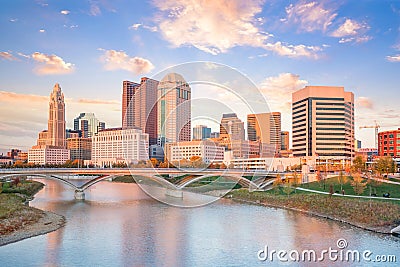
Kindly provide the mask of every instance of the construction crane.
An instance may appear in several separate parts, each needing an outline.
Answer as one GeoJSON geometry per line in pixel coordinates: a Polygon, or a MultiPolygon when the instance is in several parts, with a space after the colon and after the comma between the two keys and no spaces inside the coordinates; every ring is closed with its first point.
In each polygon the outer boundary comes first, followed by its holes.
{"type": "Polygon", "coordinates": [[[381,126],[377,124],[376,120],[375,123],[375,125],[373,126],[360,126],[359,129],[372,128],[376,129],[375,130],[375,148],[378,149],[378,133],[379,129],[381,126]]]}

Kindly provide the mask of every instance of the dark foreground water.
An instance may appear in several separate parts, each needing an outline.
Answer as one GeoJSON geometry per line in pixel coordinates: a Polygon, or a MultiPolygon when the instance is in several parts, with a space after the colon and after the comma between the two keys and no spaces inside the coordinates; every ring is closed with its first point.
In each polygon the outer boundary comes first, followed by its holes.
{"type": "Polygon", "coordinates": [[[135,184],[112,183],[105,181],[97,184],[87,191],[85,201],[74,201],[74,190],[55,181],[45,180],[46,187],[36,195],[30,205],[64,215],[67,220],[66,226],[54,232],[0,247],[0,266],[233,266],[272,266],[276,265],[321,266],[400,266],[400,238],[375,234],[342,224],[289,211],[237,203],[227,200],[220,200],[204,207],[194,208],[178,208],[169,206],[151,199],[135,184]],[[339,250],[330,261],[328,253],[324,255],[324,262],[304,261],[287,263],[281,262],[289,258],[287,253],[280,262],[275,254],[264,262],[257,258],[265,258],[265,253],[257,253],[261,250],[265,250],[266,245],[268,250],[285,251],[296,259],[296,251],[301,255],[304,250],[315,250],[318,259],[323,249],[339,250]],[[361,256],[360,261],[346,261],[346,257],[340,258],[340,251],[344,256],[348,250],[357,250],[361,256]],[[380,259],[393,261],[392,255],[396,257],[396,263],[378,262],[376,257],[381,255],[380,259]],[[367,253],[369,263],[361,257],[365,250],[369,250],[372,254],[367,253]],[[342,239],[340,245],[343,249],[338,248],[337,239],[342,239]]]}

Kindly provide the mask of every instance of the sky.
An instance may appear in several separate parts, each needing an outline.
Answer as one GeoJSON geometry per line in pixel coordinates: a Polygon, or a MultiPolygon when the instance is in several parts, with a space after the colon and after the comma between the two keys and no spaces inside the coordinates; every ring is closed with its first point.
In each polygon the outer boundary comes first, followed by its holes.
{"type": "MultiPolygon", "coordinates": [[[[67,128],[73,128],[73,120],[81,112],[92,112],[109,127],[121,126],[121,97],[123,80],[140,81],[140,77],[157,77],[158,73],[172,66],[189,62],[213,62],[229,67],[247,78],[261,93],[267,104],[266,111],[278,111],[282,113],[282,129],[291,131],[290,105],[292,92],[309,85],[341,86],[355,94],[356,138],[363,142],[363,147],[374,147],[374,129],[359,129],[359,126],[380,124],[382,130],[396,129],[400,127],[400,109],[398,100],[400,80],[400,1],[370,0],[308,1],[262,0],[234,1],[176,0],[131,1],[117,0],[84,0],[80,1],[62,0],[15,0],[0,2],[0,153],[16,147],[26,150],[36,142],[38,132],[47,128],[48,106],[49,95],[55,83],[59,83],[65,95],[67,128]]],[[[235,106],[235,99],[229,98],[222,87],[205,87],[193,85],[193,96],[208,96],[218,103],[235,106]]],[[[237,112],[242,121],[246,121],[246,111],[227,108],[227,112],[237,112]]],[[[241,94],[246,95],[248,88],[243,86],[241,94]]],[[[213,130],[217,130],[217,125],[210,122],[213,130]]]]}

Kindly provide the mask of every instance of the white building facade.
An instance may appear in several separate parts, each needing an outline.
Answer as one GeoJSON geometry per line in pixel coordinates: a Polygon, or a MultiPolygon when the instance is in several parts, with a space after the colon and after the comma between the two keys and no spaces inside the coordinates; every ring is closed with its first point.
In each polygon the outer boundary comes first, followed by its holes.
{"type": "Polygon", "coordinates": [[[63,164],[68,160],[70,159],[70,152],[68,149],[58,148],[52,148],[48,146],[44,146],[46,147],[38,148],[33,148],[29,150],[28,155],[28,162],[31,163],[42,165],[49,164],[63,164]]]}
{"type": "Polygon", "coordinates": [[[142,132],[142,130],[134,128],[130,129],[114,128],[99,131],[97,135],[92,138],[92,163],[98,166],[111,165],[111,164],[123,162],[127,164],[136,163],[139,161],[149,159],[148,152],[149,135],[142,132]]]}
{"type": "Polygon", "coordinates": [[[219,146],[212,142],[208,141],[187,141],[189,142],[167,143],[165,146],[165,151],[167,159],[171,162],[176,161],[180,161],[178,160],[185,159],[190,160],[191,156],[196,156],[201,157],[204,162],[208,164],[214,162],[223,162],[225,149],[224,147],[219,146]]]}

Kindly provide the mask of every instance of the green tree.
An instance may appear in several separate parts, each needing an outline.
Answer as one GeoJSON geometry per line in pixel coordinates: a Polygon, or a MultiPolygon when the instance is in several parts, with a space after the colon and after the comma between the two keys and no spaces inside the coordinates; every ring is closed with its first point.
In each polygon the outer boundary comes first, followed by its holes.
{"type": "Polygon", "coordinates": [[[295,190],[292,187],[292,182],[288,179],[287,179],[283,187],[283,192],[288,195],[287,196],[289,199],[290,194],[295,190]]]}
{"type": "Polygon", "coordinates": [[[364,182],[364,180],[359,172],[355,172],[353,175],[353,179],[351,182],[351,184],[353,187],[354,192],[358,195],[361,195],[364,191],[366,187],[367,183],[368,182],[364,182]]]}
{"type": "Polygon", "coordinates": [[[151,163],[154,168],[155,166],[155,168],[159,166],[159,161],[155,158],[150,158],[151,163]]]}
{"type": "Polygon", "coordinates": [[[352,167],[354,171],[359,172],[365,171],[366,167],[366,163],[363,158],[362,156],[356,156],[353,161],[353,165],[352,167]]]}
{"type": "Polygon", "coordinates": [[[340,171],[338,177],[338,181],[341,187],[340,191],[341,190],[342,192],[343,188],[343,184],[345,184],[346,183],[348,178],[343,172],[344,171],[340,171]]]}
{"type": "Polygon", "coordinates": [[[391,157],[387,156],[388,157],[382,157],[377,160],[375,166],[376,171],[378,172],[381,177],[383,173],[389,174],[387,173],[394,173],[395,171],[395,163],[393,159],[391,157]]]}
{"type": "Polygon", "coordinates": [[[321,182],[323,178],[321,172],[318,170],[316,173],[316,179],[319,184],[320,186],[321,184],[321,182]]]}
{"type": "Polygon", "coordinates": [[[191,166],[195,168],[198,168],[204,165],[203,162],[202,158],[199,156],[191,156],[190,158],[191,166]]]}
{"type": "Polygon", "coordinates": [[[275,193],[278,193],[280,188],[282,184],[282,182],[281,175],[279,174],[277,174],[276,178],[275,178],[273,183],[272,185],[274,189],[275,193]]]}

